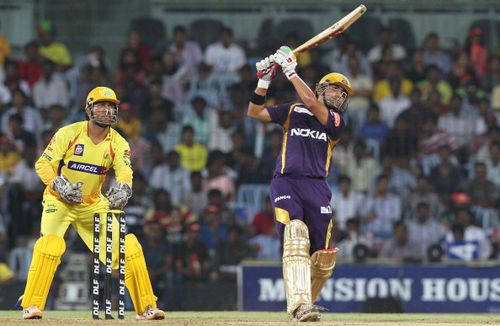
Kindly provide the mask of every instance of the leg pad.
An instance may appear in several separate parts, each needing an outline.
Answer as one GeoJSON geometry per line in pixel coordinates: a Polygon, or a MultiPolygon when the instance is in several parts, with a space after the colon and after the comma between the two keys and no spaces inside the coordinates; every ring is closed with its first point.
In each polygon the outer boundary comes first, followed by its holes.
{"type": "Polygon", "coordinates": [[[314,252],[311,258],[311,277],[312,275],[311,287],[312,301],[313,303],[320,297],[321,291],[324,285],[331,276],[335,265],[337,248],[332,249],[325,249],[314,252]]]}
{"type": "Polygon", "coordinates": [[[44,310],[49,290],[54,276],[58,266],[65,251],[66,247],[64,239],[56,235],[44,235],[37,240],[34,247],[32,260],[30,266],[25,290],[21,305],[24,309],[35,304],[40,310],[44,310]]]}
{"type": "Polygon", "coordinates": [[[285,227],[284,233],[283,256],[283,273],[285,288],[287,303],[287,311],[291,316],[297,308],[302,305],[311,305],[311,263],[309,253],[310,244],[307,226],[301,220],[295,219],[289,222],[285,227]]]}

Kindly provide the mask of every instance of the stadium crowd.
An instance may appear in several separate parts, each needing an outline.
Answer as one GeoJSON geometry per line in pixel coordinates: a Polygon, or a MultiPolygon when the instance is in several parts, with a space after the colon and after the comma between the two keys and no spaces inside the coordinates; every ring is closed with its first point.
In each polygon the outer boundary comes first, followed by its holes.
{"type": "MultiPolygon", "coordinates": [[[[115,128],[130,142],[134,172],[133,196],[125,210],[129,231],[141,237],[153,284],[158,287],[173,280],[214,280],[234,277],[234,267],[245,258],[276,259],[280,258],[280,243],[275,231],[271,203],[264,195],[256,213],[245,206],[241,191],[258,193],[269,184],[282,137],[280,127],[261,124],[246,117],[249,96],[256,86],[254,63],[276,49],[259,49],[252,52],[235,42],[231,28],[221,27],[216,41],[204,48],[190,39],[186,27],[175,27],[168,47],[157,49],[144,44],[137,30],[129,30],[117,67],[112,66],[102,45],[93,47],[84,58],[75,60],[65,44],[57,41],[53,22],[43,20],[38,27],[38,39],[25,45],[24,57],[9,56],[9,40],[0,38],[0,60],[3,67],[0,88],[0,262],[7,263],[10,252],[16,248],[30,246],[38,236],[43,185],[34,170],[34,163],[58,128],[84,118],[85,97],[92,88],[102,85],[112,87],[121,101],[119,121],[115,128]]],[[[500,57],[489,48],[480,29],[474,27],[464,36],[462,45],[449,49],[441,49],[438,33],[430,33],[419,48],[409,49],[393,42],[390,28],[381,28],[379,43],[366,53],[346,35],[338,38],[332,51],[313,50],[298,56],[299,74],[311,87],[325,74],[332,71],[343,73],[350,79],[355,92],[345,116],[348,126],[333,153],[333,168],[328,180],[334,192],[332,203],[335,231],[334,241],[341,250],[339,260],[361,260],[367,257],[393,258],[404,261],[500,259],[500,57]]],[[[292,86],[280,72],[271,85],[266,104],[293,100],[296,96],[292,86]]],[[[82,242],[71,231],[67,236],[68,252],[87,252],[82,242]]],[[[298,40],[290,33],[290,46],[298,40]]]]}

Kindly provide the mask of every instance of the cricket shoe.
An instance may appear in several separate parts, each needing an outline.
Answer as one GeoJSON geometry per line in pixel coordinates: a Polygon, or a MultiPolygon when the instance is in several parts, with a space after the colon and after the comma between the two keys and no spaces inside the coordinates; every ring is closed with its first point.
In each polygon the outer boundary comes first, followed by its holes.
{"type": "Polygon", "coordinates": [[[293,316],[292,321],[301,322],[315,322],[320,321],[321,317],[321,313],[319,312],[326,310],[325,308],[319,306],[313,305],[302,305],[297,308],[293,314],[293,316]]]}
{"type": "Polygon", "coordinates": [[[42,317],[42,312],[35,304],[24,309],[23,310],[23,319],[27,320],[32,319],[41,319],[42,317]]]}
{"type": "Polygon", "coordinates": [[[161,320],[165,318],[165,312],[155,307],[149,306],[145,309],[145,310],[143,314],[139,315],[136,315],[136,320],[161,320]]]}

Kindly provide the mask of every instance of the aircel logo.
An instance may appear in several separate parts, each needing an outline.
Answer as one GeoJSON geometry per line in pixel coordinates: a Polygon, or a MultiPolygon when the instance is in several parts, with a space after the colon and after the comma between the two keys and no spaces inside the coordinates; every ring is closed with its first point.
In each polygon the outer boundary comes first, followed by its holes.
{"type": "Polygon", "coordinates": [[[101,175],[106,174],[106,168],[104,167],[90,164],[82,163],[72,161],[68,161],[68,168],[72,170],[78,171],[95,174],[101,175]]]}
{"type": "Polygon", "coordinates": [[[295,128],[291,129],[291,136],[311,137],[312,138],[320,140],[327,141],[326,133],[325,132],[321,132],[314,130],[298,128],[295,128]]]}
{"type": "Polygon", "coordinates": [[[280,196],[274,199],[274,201],[275,203],[281,200],[287,199],[291,199],[291,196],[289,195],[284,195],[280,196]]]}

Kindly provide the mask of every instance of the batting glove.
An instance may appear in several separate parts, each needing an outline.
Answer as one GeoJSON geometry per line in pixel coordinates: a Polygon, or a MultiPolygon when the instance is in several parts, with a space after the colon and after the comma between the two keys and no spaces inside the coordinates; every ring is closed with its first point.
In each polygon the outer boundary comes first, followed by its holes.
{"type": "Polygon", "coordinates": [[[62,200],[68,203],[73,204],[80,204],[83,200],[83,196],[81,188],[84,184],[82,182],[72,183],[66,179],[63,174],[55,178],[52,183],[51,186],[54,191],[58,192],[62,200]]]}
{"type": "Polygon", "coordinates": [[[273,60],[281,66],[283,72],[289,80],[296,75],[295,70],[297,66],[297,61],[295,56],[291,49],[287,46],[281,46],[276,52],[273,56],[273,60]]]}
{"type": "Polygon", "coordinates": [[[267,89],[269,86],[276,73],[276,71],[275,62],[273,61],[271,56],[269,56],[256,63],[256,70],[257,70],[256,74],[259,79],[258,85],[257,86],[261,88],[267,89]]]}
{"type": "Polygon", "coordinates": [[[118,183],[116,187],[111,187],[108,191],[105,196],[110,201],[109,209],[123,209],[132,195],[132,190],[128,184],[124,183],[118,183]]]}

